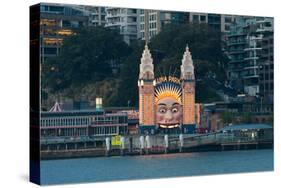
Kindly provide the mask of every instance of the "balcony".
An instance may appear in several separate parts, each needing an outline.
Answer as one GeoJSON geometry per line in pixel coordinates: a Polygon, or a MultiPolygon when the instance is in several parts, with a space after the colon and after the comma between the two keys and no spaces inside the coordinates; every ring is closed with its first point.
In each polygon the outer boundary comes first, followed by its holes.
{"type": "Polygon", "coordinates": [[[106,18],[116,18],[122,16],[119,14],[110,14],[110,13],[106,15],[106,18]]]}
{"type": "Polygon", "coordinates": [[[228,46],[235,45],[239,45],[246,44],[246,41],[244,40],[239,40],[241,41],[236,41],[230,42],[230,40],[227,44],[228,46]]]}
{"type": "Polygon", "coordinates": [[[263,18],[261,19],[256,21],[256,23],[262,23],[271,22],[274,20],[271,18],[263,18]]]}
{"type": "Polygon", "coordinates": [[[258,47],[247,47],[249,48],[245,48],[244,51],[249,51],[258,50],[262,50],[262,48],[258,47]]]}
{"type": "Polygon", "coordinates": [[[263,28],[259,28],[255,31],[260,32],[273,32],[273,28],[271,27],[265,27],[263,28]]]}
{"type": "Polygon", "coordinates": [[[259,69],[259,66],[255,65],[250,66],[244,67],[244,70],[255,69],[259,69]]]}
{"type": "Polygon", "coordinates": [[[120,26],[123,24],[120,22],[107,22],[105,26],[106,27],[112,27],[116,26],[120,26]]]}
{"type": "Polygon", "coordinates": [[[230,63],[235,63],[244,62],[244,59],[234,59],[230,61],[228,62],[230,63]]]}
{"type": "Polygon", "coordinates": [[[256,56],[254,57],[248,57],[244,58],[245,62],[247,60],[256,60],[260,58],[256,56]]]}
{"type": "Polygon", "coordinates": [[[240,36],[244,36],[248,34],[244,33],[232,32],[231,32],[228,34],[228,37],[233,37],[240,36]]]}
{"type": "Polygon", "coordinates": [[[243,76],[243,79],[246,79],[257,78],[260,76],[256,74],[252,74],[250,75],[243,76]]]}
{"type": "Polygon", "coordinates": [[[244,50],[242,49],[238,49],[240,50],[231,50],[230,49],[229,54],[237,54],[244,53],[244,50]]]}
{"type": "Polygon", "coordinates": [[[122,35],[137,35],[137,32],[127,31],[123,31],[119,33],[122,35]]]}

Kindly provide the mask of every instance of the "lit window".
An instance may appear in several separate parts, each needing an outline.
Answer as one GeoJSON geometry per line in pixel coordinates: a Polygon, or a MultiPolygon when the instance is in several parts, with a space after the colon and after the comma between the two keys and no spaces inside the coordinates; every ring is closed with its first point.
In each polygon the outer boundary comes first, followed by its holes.
{"type": "Polygon", "coordinates": [[[56,20],[50,19],[41,19],[40,21],[40,25],[47,26],[56,26],[57,24],[56,20]]]}
{"type": "Polygon", "coordinates": [[[44,44],[47,45],[61,45],[63,41],[63,39],[59,38],[44,38],[43,41],[44,39],[44,44]]]}
{"type": "Polygon", "coordinates": [[[67,36],[75,34],[72,30],[66,29],[61,29],[63,30],[58,30],[57,33],[58,35],[67,36]]]}

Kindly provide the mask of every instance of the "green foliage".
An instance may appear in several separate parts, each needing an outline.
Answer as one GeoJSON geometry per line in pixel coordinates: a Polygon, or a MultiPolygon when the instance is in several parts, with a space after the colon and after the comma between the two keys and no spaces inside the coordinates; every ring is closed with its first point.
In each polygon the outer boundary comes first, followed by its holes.
{"type": "Polygon", "coordinates": [[[54,92],[71,87],[78,87],[82,85],[99,81],[109,78],[113,76],[112,69],[112,64],[117,67],[123,62],[130,50],[130,49],[124,41],[123,43],[122,37],[115,30],[111,30],[103,27],[90,27],[88,28],[84,28],[76,31],[77,34],[65,39],[61,51],[60,56],[55,58],[50,58],[47,62],[42,65],[43,79],[43,86],[51,88],[54,92]]]}
{"type": "Polygon", "coordinates": [[[203,82],[196,82],[196,88],[195,99],[197,102],[204,103],[209,103],[222,100],[221,99],[220,96],[217,95],[215,91],[203,82]]]}
{"type": "Polygon", "coordinates": [[[184,51],[187,44],[189,46],[193,59],[197,78],[205,75],[209,71],[216,73],[220,80],[225,80],[225,72],[223,69],[222,65],[226,62],[226,58],[223,54],[221,50],[221,33],[218,31],[211,28],[206,24],[197,24],[191,23],[189,24],[173,24],[165,25],[162,31],[151,40],[150,47],[152,50],[153,55],[161,53],[159,54],[163,56],[160,59],[158,58],[155,59],[156,68],[161,70],[162,73],[168,74],[170,69],[166,68],[172,64],[172,72],[176,68],[178,69],[177,73],[179,74],[179,68],[184,51]]]}
{"type": "Polygon", "coordinates": [[[144,46],[144,42],[140,41],[133,44],[132,45],[133,51],[131,54],[124,63],[121,69],[120,78],[120,84],[117,93],[117,97],[114,103],[115,106],[138,106],[138,87],[137,85],[139,70],[140,59],[143,51],[144,46]]]}
{"type": "MultiPolygon", "coordinates": [[[[78,99],[85,96],[89,101],[93,101],[96,96],[103,96],[104,106],[138,106],[138,89],[137,84],[140,60],[144,45],[144,41],[137,41],[129,46],[122,41],[122,37],[115,31],[100,27],[86,28],[75,32],[78,34],[65,39],[60,56],[55,58],[49,59],[46,63],[42,65],[42,79],[43,89],[48,90],[49,94],[61,93],[61,96],[78,99]],[[113,74],[111,65],[112,63],[121,68],[119,74],[113,74]]],[[[215,73],[220,82],[225,80],[225,73],[223,66],[226,60],[221,50],[221,33],[212,29],[204,24],[180,24],[172,25],[165,25],[160,33],[154,37],[148,45],[152,55],[155,67],[155,77],[171,74],[179,77],[181,61],[187,43],[194,60],[196,79],[203,80],[200,82],[196,82],[196,102],[210,102],[220,100],[214,89],[204,83],[204,78],[208,72],[215,73]]]]}
{"type": "Polygon", "coordinates": [[[233,113],[231,113],[227,111],[226,111],[222,113],[221,114],[220,116],[224,124],[227,124],[232,123],[232,122],[234,118],[232,114],[233,113]]]}

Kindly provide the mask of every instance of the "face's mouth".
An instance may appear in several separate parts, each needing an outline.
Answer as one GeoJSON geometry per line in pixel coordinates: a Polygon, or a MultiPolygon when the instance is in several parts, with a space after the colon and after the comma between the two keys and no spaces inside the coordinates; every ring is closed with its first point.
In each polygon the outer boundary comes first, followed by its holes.
{"type": "Polygon", "coordinates": [[[179,124],[160,124],[159,126],[162,128],[174,128],[179,127],[179,124]]]}

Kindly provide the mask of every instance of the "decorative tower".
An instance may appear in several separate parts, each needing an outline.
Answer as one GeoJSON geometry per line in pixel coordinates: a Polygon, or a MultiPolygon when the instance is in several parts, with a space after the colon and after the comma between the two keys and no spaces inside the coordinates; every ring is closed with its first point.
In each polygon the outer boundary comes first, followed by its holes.
{"type": "Polygon", "coordinates": [[[147,45],[145,45],[145,48],[143,52],[141,60],[139,78],[138,82],[139,92],[139,122],[140,130],[142,134],[147,133],[155,134],[155,106],[154,101],[155,103],[154,90],[155,83],[154,76],[154,69],[153,60],[147,45]]]}
{"type": "Polygon", "coordinates": [[[195,82],[194,69],[192,57],[189,51],[189,49],[187,45],[183,56],[181,68],[181,74],[182,94],[183,114],[183,124],[182,126],[184,133],[190,133],[194,132],[196,123],[195,122],[195,82]]]}

